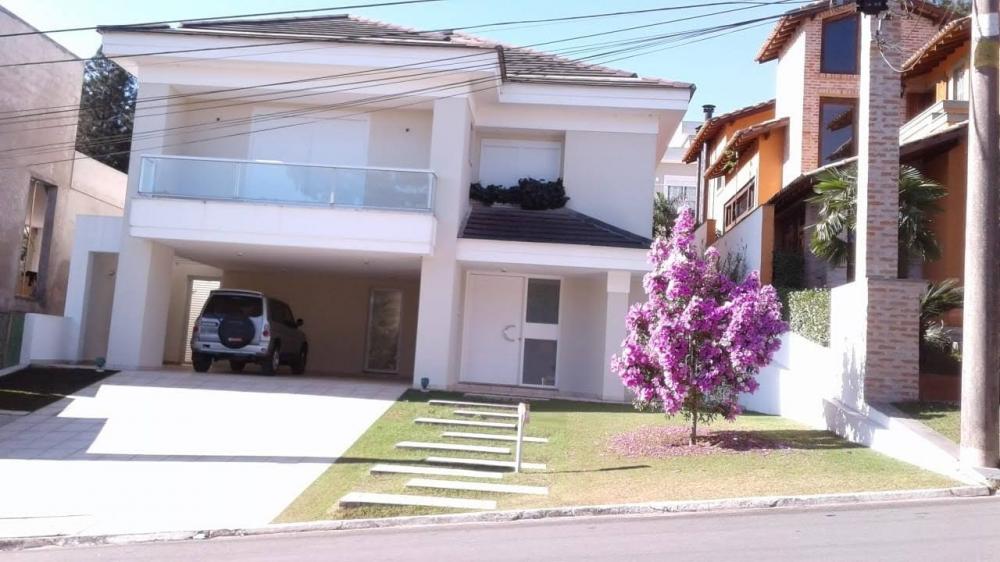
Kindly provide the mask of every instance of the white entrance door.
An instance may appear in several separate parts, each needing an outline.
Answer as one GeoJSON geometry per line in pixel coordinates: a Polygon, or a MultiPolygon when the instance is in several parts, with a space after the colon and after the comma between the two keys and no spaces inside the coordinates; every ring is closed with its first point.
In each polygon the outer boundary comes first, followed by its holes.
{"type": "Polygon", "coordinates": [[[523,277],[485,274],[470,274],[468,280],[467,289],[464,350],[461,370],[463,382],[515,385],[519,382],[521,351],[521,338],[525,281],[523,277]]]}

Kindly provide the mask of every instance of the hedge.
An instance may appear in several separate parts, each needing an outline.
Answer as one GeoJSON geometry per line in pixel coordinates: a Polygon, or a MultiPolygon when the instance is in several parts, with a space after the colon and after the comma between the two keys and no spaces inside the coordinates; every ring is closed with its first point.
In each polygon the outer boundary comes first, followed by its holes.
{"type": "Polygon", "coordinates": [[[783,304],[783,313],[792,331],[828,347],[830,340],[830,289],[779,289],[783,304]]]}

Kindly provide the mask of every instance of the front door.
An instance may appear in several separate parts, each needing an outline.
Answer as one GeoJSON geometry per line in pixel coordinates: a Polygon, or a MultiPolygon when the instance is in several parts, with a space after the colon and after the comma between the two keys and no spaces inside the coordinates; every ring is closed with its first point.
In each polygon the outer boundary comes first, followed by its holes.
{"type": "Polygon", "coordinates": [[[479,274],[469,274],[466,299],[465,339],[461,373],[462,382],[516,385],[519,381],[521,354],[521,341],[525,279],[518,276],[479,274]]]}

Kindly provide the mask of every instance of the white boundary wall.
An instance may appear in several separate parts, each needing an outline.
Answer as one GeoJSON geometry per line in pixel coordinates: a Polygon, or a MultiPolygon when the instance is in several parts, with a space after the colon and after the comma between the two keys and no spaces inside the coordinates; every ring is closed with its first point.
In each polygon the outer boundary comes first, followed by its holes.
{"type": "Polygon", "coordinates": [[[767,414],[779,415],[818,429],[827,429],[824,404],[832,395],[833,383],[837,375],[834,371],[835,363],[832,359],[831,350],[800,335],[789,331],[781,336],[781,347],[776,353],[771,363],[760,371],[756,379],[760,386],[754,394],[742,394],[739,402],[744,409],[767,414]]]}

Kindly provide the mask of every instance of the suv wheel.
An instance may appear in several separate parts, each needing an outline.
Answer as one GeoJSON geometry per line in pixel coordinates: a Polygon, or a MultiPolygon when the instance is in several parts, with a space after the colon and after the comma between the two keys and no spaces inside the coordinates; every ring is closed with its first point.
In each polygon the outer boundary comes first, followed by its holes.
{"type": "Polygon", "coordinates": [[[198,353],[194,353],[192,356],[192,364],[195,371],[201,373],[207,372],[212,364],[212,357],[208,355],[198,353]]]}
{"type": "Polygon", "coordinates": [[[243,371],[247,361],[242,360],[230,359],[229,363],[231,371],[235,373],[240,373],[243,371]]]}
{"type": "Polygon", "coordinates": [[[300,350],[297,356],[293,361],[291,365],[293,374],[302,374],[305,372],[308,354],[308,347],[304,344],[300,349],[300,350]]]}
{"type": "Polygon", "coordinates": [[[280,367],[280,344],[275,343],[272,347],[267,357],[263,361],[261,366],[262,368],[262,372],[267,375],[274,375],[280,367]]]}

